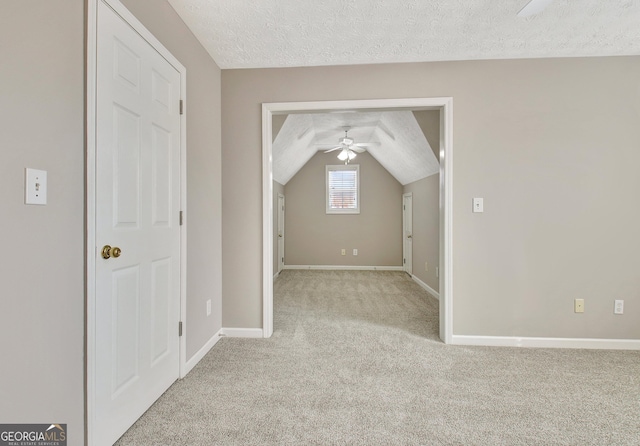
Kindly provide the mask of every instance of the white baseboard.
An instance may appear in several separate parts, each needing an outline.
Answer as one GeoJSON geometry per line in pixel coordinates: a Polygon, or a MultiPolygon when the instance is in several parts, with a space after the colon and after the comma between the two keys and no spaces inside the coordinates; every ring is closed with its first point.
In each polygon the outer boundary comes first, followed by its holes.
{"type": "Polygon", "coordinates": [[[401,271],[403,270],[402,266],[364,266],[342,265],[285,265],[283,269],[300,270],[350,270],[393,271],[401,271]]]}
{"type": "Polygon", "coordinates": [[[533,337],[518,337],[484,336],[453,335],[451,344],[457,345],[491,346],[508,347],[551,348],[592,349],[619,350],[640,350],[640,340],[616,339],[574,338],[555,338],[533,337]]]}
{"type": "Polygon", "coordinates": [[[263,330],[255,328],[221,328],[221,336],[225,337],[248,338],[263,338],[263,330]]]}
{"type": "Polygon", "coordinates": [[[186,362],[184,367],[183,374],[180,378],[184,378],[202,359],[220,339],[222,329],[221,329],[213,335],[205,345],[188,360],[186,362]]]}
{"type": "Polygon", "coordinates": [[[440,296],[438,292],[435,291],[435,290],[420,279],[414,275],[411,275],[412,279],[419,285],[424,289],[431,295],[437,299],[438,300],[440,300],[440,296]]]}

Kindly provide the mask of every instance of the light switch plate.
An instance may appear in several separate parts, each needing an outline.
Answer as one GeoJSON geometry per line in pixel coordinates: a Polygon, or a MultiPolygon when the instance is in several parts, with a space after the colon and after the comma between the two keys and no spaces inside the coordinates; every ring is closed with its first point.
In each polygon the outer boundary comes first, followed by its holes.
{"type": "Polygon", "coordinates": [[[47,205],[47,172],[42,170],[27,168],[25,170],[25,204],[43,205],[47,205]]]}
{"type": "Polygon", "coordinates": [[[483,198],[473,198],[473,212],[476,213],[482,213],[483,211],[483,198]]]}

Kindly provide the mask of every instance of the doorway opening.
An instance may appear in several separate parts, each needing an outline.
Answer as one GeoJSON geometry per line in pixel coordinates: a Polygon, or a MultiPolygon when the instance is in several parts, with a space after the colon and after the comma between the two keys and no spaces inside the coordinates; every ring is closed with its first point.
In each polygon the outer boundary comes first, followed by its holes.
{"type": "Polygon", "coordinates": [[[453,330],[452,255],[452,186],[453,166],[452,162],[453,148],[452,140],[453,136],[452,126],[453,122],[453,100],[450,96],[439,98],[418,98],[330,101],[282,103],[264,103],[262,107],[263,165],[263,328],[263,336],[268,339],[273,333],[273,260],[274,256],[273,229],[273,192],[272,149],[273,137],[272,119],[274,115],[325,112],[393,111],[408,110],[412,111],[425,110],[438,110],[440,114],[440,137],[439,141],[440,181],[439,193],[440,199],[440,218],[439,241],[440,250],[439,267],[439,286],[440,298],[439,305],[440,339],[446,343],[451,343],[453,330]]]}

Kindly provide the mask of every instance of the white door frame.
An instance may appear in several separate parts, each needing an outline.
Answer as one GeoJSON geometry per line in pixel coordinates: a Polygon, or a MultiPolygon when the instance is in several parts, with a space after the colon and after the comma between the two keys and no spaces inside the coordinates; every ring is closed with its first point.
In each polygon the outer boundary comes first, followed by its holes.
{"type": "MultiPolygon", "coordinates": [[[[411,243],[411,249],[407,250],[408,243],[406,238],[407,216],[407,211],[405,205],[405,200],[410,197],[412,203],[412,192],[402,194],[402,204],[403,208],[402,213],[403,219],[402,219],[403,257],[403,270],[412,276],[413,276],[412,271],[413,259],[412,242],[411,243]]],[[[413,221],[412,219],[413,215],[412,206],[411,207],[411,228],[413,225],[413,221]]]]}
{"type": "Polygon", "coordinates": [[[434,98],[412,98],[306,102],[262,103],[262,124],[263,148],[262,153],[263,177],[263,336],[267,338],[273,334],[273,202],[272,149],[272,115],[312,112],[397,110],[440,110],[440,250],[439,266],[440,270],[439,284],[440,300],[440,338],[447,344],[452,343],[453,325],[452,229],[453,189],[453,97],[438,97],[434,98]]]}
{"type": "Polygon", "coordinates": [[[98,2],[101,1],[110,7],[119,15],[179,72],[181,77],[180,96],[183,101],[183,113],[180,120],[181,137],[180,142],[180,208],[183,214],[182,226],[180,228],[180,319],[184,325],[179,344],[179,373],[181,378],[185,376],[186,368],[186,276],[187,233],[186,204],[186,69],[118,0],[88,0],[87,5],[86,123],[86,234],[86,353],[85,357],[86,375],[86,437],[89,445],[93,444],[95,405],[95,320],[96,276],[95,272],[97,255],[96,234],[96,128],[97,87],[96,83],[97,67],[97,18],[98,2]]]}

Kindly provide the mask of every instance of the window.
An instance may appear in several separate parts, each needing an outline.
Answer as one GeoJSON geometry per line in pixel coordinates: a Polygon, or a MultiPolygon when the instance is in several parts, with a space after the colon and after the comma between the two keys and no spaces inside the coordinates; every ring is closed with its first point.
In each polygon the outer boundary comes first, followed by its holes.
{"type": "Polygon", "coordinates": [[[359,186],[359,165],[326,165],[326,214],[360,214],[359,186]]]}

